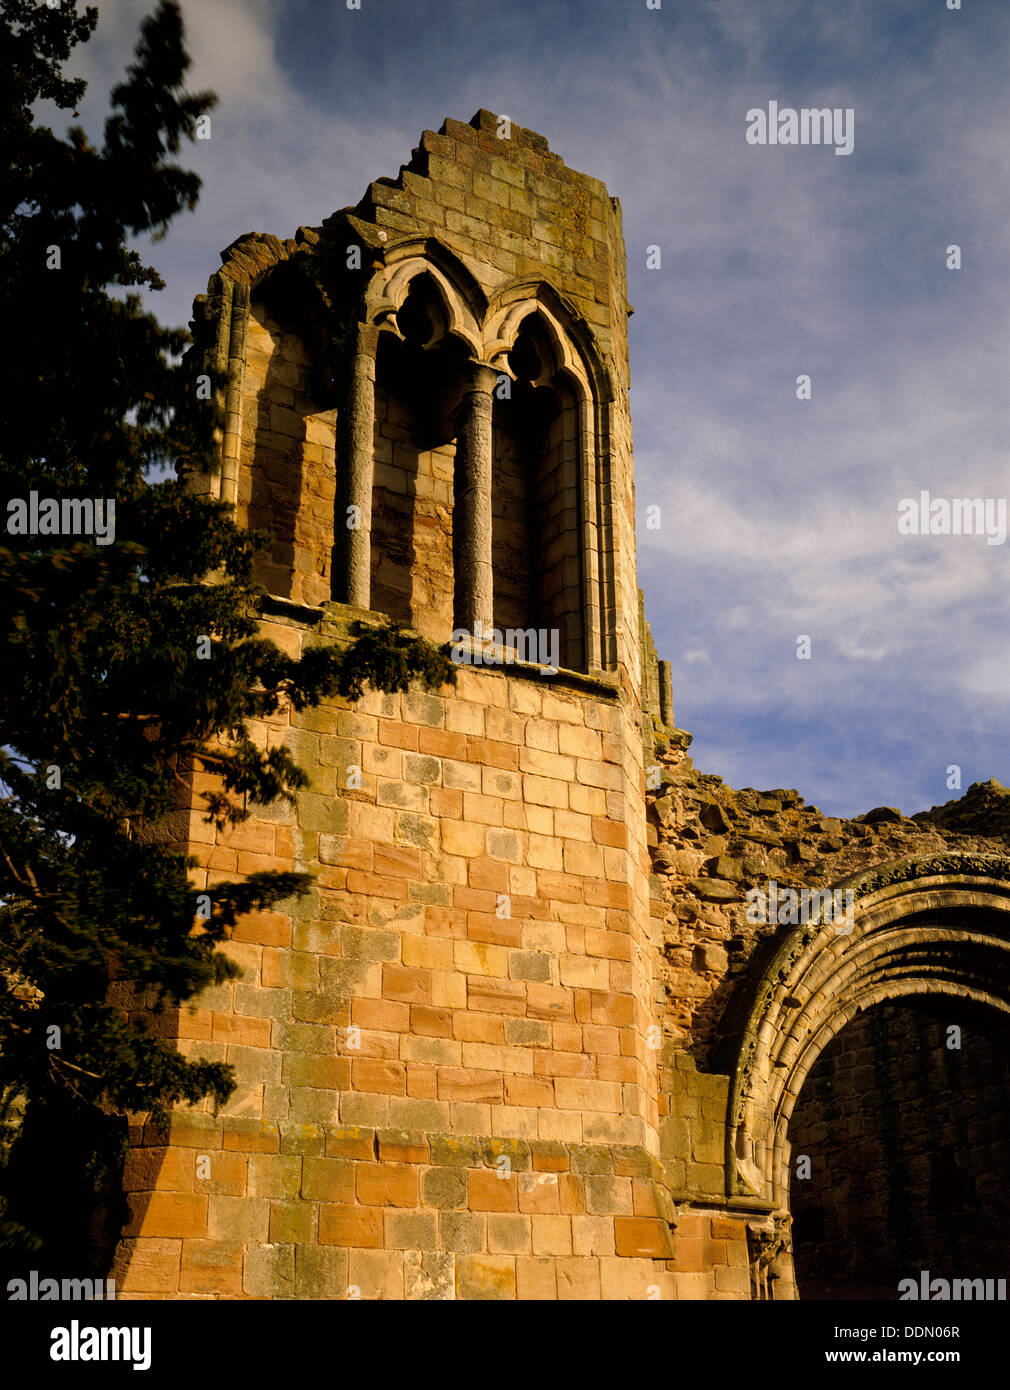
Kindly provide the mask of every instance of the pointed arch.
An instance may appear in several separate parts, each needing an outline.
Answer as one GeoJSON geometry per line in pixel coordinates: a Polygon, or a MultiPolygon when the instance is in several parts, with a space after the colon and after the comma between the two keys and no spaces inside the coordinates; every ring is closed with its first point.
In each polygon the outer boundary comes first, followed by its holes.
{"type": "Polygon", "coordinates": [[[537,515],[547,515],[548,529],[541,541],[548,552],[546,571],[535,581],[542,591],[540,609],[560,631],[566,664],[595,672],[615,664],[616,591],[610,449],[612,382],[593,333],[573,304],[542,279],[525,279],[510,283],[493,294],[483,328],[483,358],[501,375],[514,377],[511,356],[525,325],[532,321],[549,346],[553,371],[549,384],[557,391],[563,415],[559,437],[544,441],[555,483],[554,494],[537,498],[537,515]]]}
{"type": "Polygon", "coordinates": [[[615,397],[610,376],[592,330],[572,302],[541,279],[526,279],[512,282],[491,296],[483,326],[483,359],[493,364],[511,348],[520,324],[531,313],[539,312],[557,350],[561,364],[586,383],[598,401],[609,402],[615,397]]]}
{"type": "Polygon", "coordinates": [[[386,249],[382,265],[373,276],[365,290],[364,313],[366,321],[397,333],[395,318],[408,294],[412,283],[418,276],[427,276],[441,298],[447,324],[447,333],[466,345],[474,357],[481,357],[481,325],[487,310],[487,299],[477,281],[458,256],[434,236],[405,238],[386,249]]]}
{"type": "Polygon", "coordinates": [[[461,394],[465,363],[481,351],[479,324],[486,305],[482,291],[461,261],[433,237],[404,238],[387,249],[365,292],[363,313],[366,324],[375,337],[373,392],[373,470],[369,567],[370,606],[442,642],[453,630],[455,574],[454,558],[456,430],[454,415],[461,394]]]}

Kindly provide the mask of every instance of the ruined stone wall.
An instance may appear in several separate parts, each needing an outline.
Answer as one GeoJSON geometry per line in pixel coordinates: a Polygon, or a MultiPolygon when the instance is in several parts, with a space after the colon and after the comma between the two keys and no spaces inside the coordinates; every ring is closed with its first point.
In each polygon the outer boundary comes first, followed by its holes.
{"type": "MultiPolygon", "coordinates": [[[[621,208],[601,181],[567,168],[541,135],[512,124],[505,139],[498,116],[481,110],[468,125],[448,119],[437,134],[427,131],[396,179],[374,180],[352,217],[336,214],[373,249],[422,231],[431,234],[460,257],[488,292],[502,294],[507,286],[546,286],[576,312],[608,372],[607,392],[583,422],[603,463],[598,489],[605,508],[598,516],[596,496],[581,499],[590,512],[590,531],[601,552],[598,607],[583,617],[603,631],[603,667],[616,670],[623,688],[637,703],[639,696],[638,626],[632,619],[637,603],[627,321],[629,311],[621,208]]],[[[538,556],[549,572],[560,560],[566,586],[578,586],[568,542],[559,536],[571,529],[572,485],[567,481],[559,496],[564,515],[558,539],[546,534],[547,553],[538,556]]],[[[576,643],[576,626],[567,602],[561,605],[561,623],[569,654],[576,643]]],[[[544,501],[548,515],[554,510],[549,471],[543,470],[544,501]]],[[[574,426],[570,416],[561,433],[568,440],[574,426]]]]}
{"type": "MultiPolygon", "coordinates": [[[[738,1016],[732,1006],[741,996],[748,997],[775,943],[787,935],[798,921],[780,890],[819,891],[867,868],[926,853],[1004,854],[1010,793],[996,782],[973,786],[963,798],[910,819],[885,806],[852,820],[825,817],[793,790],[732,789],[719,777],[698,772],[686,751],[687,737],[675,732],[658,744],[652,774],[661,784],[648,793],[649,838],[653,864],[653,910],[663,929],[663,964],[654,1005],[664,1033],[660,1093],[662,1158],[680,1217],[673,1239],[680,1269],[694,1277],[695,1297],[717,1297],[721,1287],[744,1288],[738,1273],[749,1241],[743,1223],[725,1250],[713,1241],[712,1230],[731,1231],[727,1217],[755,1226],[763,1214],[759,1204],[727,1196],[728,1105],[738,1016]],[[767,890],[773,880],[780,891],[779,921],[748,921],[748,890],[767,890]]],[[[846,1124],[839,1127],[835,1143],[843,1145],[902,1095],[911,1103],[916,1093],[915,1069],[931,1065],[921,1057],[899,1061],[895,1052],[894,1074],[853,1090],[846,1124]],[[870,1093],[878,1081],[884,1088],[871,1105],[870,1093]]],[[[865,1045],[854,1023],[833,1044],[848,1057],[865,1045]]],[[[978,1087],[965,1086],[965,1105],[982,1109],[993,1094],[990,1081],[978,1087]]],[[[908,1171],[897,1151],[885,1159],[891,1181],[908,1183],[908,1171]]],[[[1006,1160],[1001,1149],[980,1161],[986,1172],[1006,1160]]],[[[835,1178],[852,1160],[836,1150],[835,1178]]],[[[844,1205],[844,1190],[833,1189],[844,1205]]]]}
{"type": "Polygon", "coordinates": [[[237,515],[240,524],[270,532],[272,542],[256,559],[255,578],[272,593],[311,605],[329,598],[334,530],[335,469],[334,458],[334,411],[320,409],[310,396],[310,353],[296,331],[282,326],[261,301],[253,303],[246,328],[246,354],[243,384],[242,445],[245,458],[256,458],[256,468],[244,468],[239,476],[237,515]]]}
{"type": "Polygon", "coordinates": [[[375,415],[375,483],[373,495],[372,607],[433,640],[445,642],[453,630],[453,477],[455,450],[452,443],[426,449],[419,446],[412,414],[383,371],[377,380],[375,415]]]}
{"type": "Polygon", "coordinates": [[[724,1007],[761,944],[781,936],[789,922],[784,910],[778,922],[747,921],[747,890],[766,890],[772,880],[782,889],[818,891],[864,869],[930,851],[1001,853],[1007,843],[1000,832],[1010,797],[999,784],[979,784],[955,804],[961,813],[943,808],[908,819],[895,808],[880,807],[852,820],[826,817],[794,790],[731,789],[719,776],[698,772],[681,742],[672,741],[654,762],[663,783],[649,794],[649,839],[654,867],[654,910],[664,923],[664,979],[661,1006],[669,1036],[688,1045],[692,1056],[704,1065],[717,1053],[724,1007]]]}

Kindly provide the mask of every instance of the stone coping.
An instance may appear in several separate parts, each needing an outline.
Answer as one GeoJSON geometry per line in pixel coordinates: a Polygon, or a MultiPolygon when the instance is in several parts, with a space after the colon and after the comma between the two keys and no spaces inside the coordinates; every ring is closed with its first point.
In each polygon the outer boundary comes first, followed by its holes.
{"type": "MultiPolygon", "coordinates": [[[[580,672],[561,667],[554,669],[535,663],[511,659],[508,649],[496,646],[481,648],[484,658],[481,664],[463,663],[466,669],[504,675],[577,691],[597,698],[620,702],[621,688],[616,676],[602,671],[580,672]]],[[[262,602],[262,616],[285,618],[307,625],[329,624],[341,630],[338,636],[349,636],[354,621],[377,626],[389,618],[385,613],[331,601],[315,607],[275,595],[267,595],[262,602]]]]}

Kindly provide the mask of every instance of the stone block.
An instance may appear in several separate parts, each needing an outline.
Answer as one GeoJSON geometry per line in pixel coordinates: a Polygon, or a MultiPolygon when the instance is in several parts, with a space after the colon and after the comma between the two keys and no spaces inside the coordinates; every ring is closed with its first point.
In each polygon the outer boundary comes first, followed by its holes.
{"type": "Polygon", "coordinates": [[[386,1209],[383,1215],[384,1227],[384,1245],[387,1250],[435,1250],[437,1246],[438,1213],[434,1211],[409,1212],[386,1209]]]}
{"type": "Polygon", "coordinates": [[[357,1165],[356,1192],[358,1201],[364,1205],[406,1207],[416,1207],[419,1203],[418,1169],[411,1165],[373,1163],[357,1165]]]}
{"type": "MultiPolygon", "coordinates": [[[[294,1290],[296,1298],[304,1300],[335,1300],[348,1298],[351,1280],[350,1258],[362,1259],[364,1252],[354,1252],[351,1258],[346,1251],[329,1245],[294,1245],[295,1269],[294,1290]]],[[[360,1264],[356,1272],[361,1297],[381,1297],[383,1288],[388,1287],[377,1270],[373,1276],[362,1279],[363,1270],[360,1264]]],[[[381,1268],[390,1278],[395,1289],[394,1256],[384,1256],[381,1268]]],[[[367,1275],[372,1276],[374,1271],[370,1267],[367,1275]]]]}
{"type": "Polygon", "coordinates": [[[425,1250],[407,1250],[404,1255],[404,1287],[406,1300],[435,1301],[453,1300],[456,1296],[455,1254],[425,1250]]]}
{"type": "Polygon", "coordinates": [[[458,1299],[479,1300],[507,1300],[516,1298],[515,1261],[513,1257],[471,1254],[462,1254],[456,1258],[456,1295],[458,1299]]]}
{"type": "Polygon", "coordinates": [[[243,1291],[248,1297],[268,1299],[290,1298],[294,1296],[295,1286],[295,1250],[293,1245],[245,1245],[244,1250],[243,1277],[243,1291]]]}
{"type": "Polygon", "coordinates": [[[210,1239],[241,1242],[264,1242],[268,1240],[270,1203],[266,1198],[217,1196],[208,1197],[207,1232],[210,1239]]]}
{"type": "Polygon", "coordinates": [[[383,1245],[383,1214],[381,1209],[323,1202],[318,1209],[318,1237],[321,1244],[356,1248],[381,1249],[383,1245]]]}

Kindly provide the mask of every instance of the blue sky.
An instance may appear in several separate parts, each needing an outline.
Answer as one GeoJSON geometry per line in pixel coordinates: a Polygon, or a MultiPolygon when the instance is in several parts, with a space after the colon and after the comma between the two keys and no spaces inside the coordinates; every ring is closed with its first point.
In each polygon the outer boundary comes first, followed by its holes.
{"type": "MultiPolygon", "coordinates": [[[[898,501],[908,496],[1007,498],[1010,337],[1010,7],[1005,0],[963,0],[960,12],[937,0],[674,0],[648,11],[644,0],[362,0],[359,12],[336,0],[185,0],[194,85],[218,91],[212,136],[185,156],[205,180],[200,206],[153,253],[169,287],[155,301],[162,320],[183,323],[225,245],[249,229],[287,235],[358,199],[372,177],[396,174],[423,130],[487,107],[540,132],[569,164],[602,179],[622,203],[628,256],[640,579],[658,648],[673,664],[677,723],[693,732],[695,762],[738,786],[795,787],[830,814],[853,814],[885,802],[910,813],[948,799],[947,766],[959,765],[963,787],[993,775],[1010,784],[1010,542],[990,546],[982,536],[899,536],[898,501]],[[748,108],[852,107],[854,153],[840,158],[828,147],[749,146],[744,139],[748,108]],[[812,377],[812,399],[796,400],[796,376],[812,377]],[[963,269],[947,270],[946,247],[961,245],[963,269]],[[646,270],[647,246],[661,246],[662,269],[646,270]],[[810,637],[811,660],[796,660],[798,636],[810,637]],[[647,507],[660,507],[660,529],[645,529],[647,507]]],[[[82,114],[93,125],[135,42],[142,0],[99,0],[99,31],[72,66],[92,83],[82,114]]]]}

